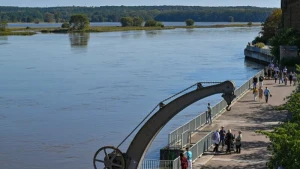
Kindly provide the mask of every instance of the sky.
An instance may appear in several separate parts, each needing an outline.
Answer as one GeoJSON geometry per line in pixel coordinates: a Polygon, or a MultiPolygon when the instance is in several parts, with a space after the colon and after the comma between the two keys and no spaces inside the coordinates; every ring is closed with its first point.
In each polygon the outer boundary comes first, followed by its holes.
{"type": "Polygon", "coordinates": [[[42,7],[65,6],[102,6],[111,5],[118,6],[122,5],[127,6],[152,5],[177,5],[200,6],[247,6],[270,7],[280,7],[280,0],[0,0],[0,6],[11,6],[34,7],[42,7]]]}

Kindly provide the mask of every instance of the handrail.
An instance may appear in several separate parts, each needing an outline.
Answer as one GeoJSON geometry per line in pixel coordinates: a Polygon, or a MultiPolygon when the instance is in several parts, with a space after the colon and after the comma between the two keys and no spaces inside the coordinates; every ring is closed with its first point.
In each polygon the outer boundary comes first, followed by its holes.
{"type": "MultiPolygon", "coordinates": [[[[196,130],[200,128],[206,124],[205,112],[202,112],[202,113],[194,118],[183,125],[177,128],[168,134],[168,147],[172,147],[174,146],[178,147],[178,145],[181,141],[181,137],[179,137],[182,134],[187,131],[192,131],[196,130]],[[174,135],[177,135],[178,137],[174,137],[174,135]],[[188,125],[188,130],[187,128],[188,125]]],[[[262,74],[264,74],[264,70],[261,70],[252,77],[245,82],[245,83],[235,90],[236,98],[233,100],[235,101],[239,99],[245,92],[249,90],[252,84],[252,79],[254,76],[258,76],[262,74]]],[[[219,114],[224,111],[227,105],[227,103],[226,105],[223,98],[221,101],[220,101],[212,107],[212,118],[214,118],[219,114]]]]}

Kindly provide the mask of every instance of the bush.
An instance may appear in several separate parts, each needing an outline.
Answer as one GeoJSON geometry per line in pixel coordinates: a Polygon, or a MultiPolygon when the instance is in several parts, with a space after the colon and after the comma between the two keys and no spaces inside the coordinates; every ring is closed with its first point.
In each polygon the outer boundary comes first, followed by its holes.
{"type": "Polygon", "coordinates": [[[187,19],[186,22],[186,26],[193,26],[194,24],[194,20],[190,19],[187,19]]]}
{"type": "Polygon", "coordinates": [[[147,22],[146,20],[145,27],[164,27],[164,24],[162,22],[158,22],[154,20],[148,20],[147,22]]]}
{"type": "Polygon", "coordinates": [[[263,37],[257,36],[252,42],[252,44],[261,43],[266,43],[263,37]]]}
{"type": "Polygon", "coordinates": [[[248,26],[252,26],[252,22],[248,22],[247,24],[248,26]]]}
{"type": "Polygon", "coordinates": [[[157,21],[153,20],[149,20],[145,22],[145,27],[155,27],[157,23],[157,21]]]}
{"type": "Polygon", "coordinates": [[[161,22],[156,22],[156,26],[159,27],[164,27],[164,24],[161,22]]]}
{"type": "Polygon", "coordinates": [[[261,48],[262,48],[266,45],[265,44],[260,42],[261,43],[256,43],[255,46],[261,48]]]}
{"type": "Polygon", "coordinates": [[[7,27],[8,27],[8,23],[6,22],[0,22],[0,31],[6,31],[7,27]]]}
{"type": "Polygon", "coordinates": [[[120,20],[120,22],[123,28],[124,27],[129,26],[133,26],[134,21],[132,17],[122,17],[120,20]]]}
{"type": "Polygon", "coordinates": [[[68,22],[64,22],[61,26],[61,28],[70,28],[70,24],[68,22]]]}

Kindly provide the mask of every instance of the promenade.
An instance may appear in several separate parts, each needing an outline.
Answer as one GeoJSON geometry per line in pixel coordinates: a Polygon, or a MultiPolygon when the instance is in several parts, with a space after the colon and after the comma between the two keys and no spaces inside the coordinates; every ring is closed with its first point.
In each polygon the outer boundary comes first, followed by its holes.
{"type": "MultiPolygon", "coordinates": [[[[239,100],[232,105],[231,111],[227,111],[222,114],[213,120],[213,125],[206,125],[200,129],[200,131],[193,135],[191,141],[193,143],[197,142],[202,137],[209,131],[215,130],[224,126],[225,130],[231,129],[233,134],[237,135],[240,129],[243,133],[241,154],[232,153],[230,154],[221,153],[214,155],[212,152],[212,148],[193,163],[193,168],[196,169],[202,168],[203,169],[253,169],[266,168],[266,163],[270,155],[267,150],[267,146],[270,145],[270,140],[263,135],[254,133],[257,130],[271,130],[287,117],[287,112],[274,110],[273,106],[281,105],[286,102],[285,98],[290,95],[295,88],[295,86],[285,86],[282,84],[275,84],[273,80],[265,80],[263,88],[267,87],[270,89],[272,96],[269,100],[269,103],[265,103],[264,98],[261,102],[255,101],[251,90],[247,93],[239,100]]],[[[224,151],[226,150],[226,146],[224,146],[224,151]]],[[[221,150],[221,145],[218,149],[221,150]]]]}

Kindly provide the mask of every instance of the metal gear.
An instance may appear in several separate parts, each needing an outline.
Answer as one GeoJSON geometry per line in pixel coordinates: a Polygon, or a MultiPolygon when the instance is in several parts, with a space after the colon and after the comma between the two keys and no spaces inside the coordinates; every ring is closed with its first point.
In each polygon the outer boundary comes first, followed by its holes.
{"type": "MultiPolygon", "coordinates": [[[[111,146],[107,146],[100,148],[95,154],[93,160],[94,169],[97,169],[97,163],[103,163],[104,165],[104,169],[125,169],[126,163],[125,165],[125,160],[122,153],[118,148],[111,146]],[[104,159],[99,159],[97,158],[101,158],[101,154],[102,155],[104,155],[104,159]]],[[[103,156],[102,157],[103,158],[103,156]]]]}

